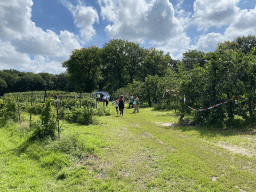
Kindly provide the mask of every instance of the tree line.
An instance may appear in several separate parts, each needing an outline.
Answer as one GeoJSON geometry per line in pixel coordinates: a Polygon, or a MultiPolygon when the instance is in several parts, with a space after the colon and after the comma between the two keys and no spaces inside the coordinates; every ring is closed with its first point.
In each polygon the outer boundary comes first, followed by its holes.
{"type": "Polygon", "coordinates": [[[36,74],[29,72],[20,72],[14,69],[10,69],[8,70],[4,70],[0,71],[0,96],[4,95],[5,93],[16,92],[38,91],[41,91],[46,89],[51,90],[72,91],[76,90],[75,89],[73,84],[69,82],[67,77],[67,73],[63,73],[55,75],[54,74],[46,73],[40,73],[36,74]]]}
{"type": "Polygon", "coordinates": [[[74,50],[67,61],[63,62],[61,65],[67,69],[66,73],[60,75],[23,73],[18,74],[16,70],[5,70],[0,73],[0,85],[2,93],[11,91],[14,87],[20,92],[38,88],[43,89],[47,86],[51,89],[63,90],[67,87],[78,92],[91,92],[95,90],[107,91],[114,94],[129,93],[137,94],[141,96],[141,101],[146,103],[150,106],[155,105],[159,105],[165,101],[165,106],[172,106],[172,108],[178,109],[182,117],[187,114],[192,114],[195,120],[199,122],[204,121],[208,121],[212,123],[223,123],[227,117],[233,122],[235,114],[246,120],[255,118],[254,110],[255,94],[255,57],[256,37],[251,35],[246,37],[238,37],[232,41],[226,41],[223,43],[219,43],[215,51],[207,53],[196,50],[189,50],[183,54],[183,60],[174,60],[167,54],[154,48],[144,49],[134,42],[118,39],[114,39],[105,44],[103,48],[93,47],[78,49],[74,50]],[[227,104],[216,107],[212,109],[201,112],[191,110],[188,106],[195,109],[204,109],[224,101],[229,101],[227,104]],[[182,101],[186,95],[186,104],[182,101]],[[39,83],[44,79],[45,83],[39,83]],[[229,100],[236,97],[236,100],[229,100]]]}

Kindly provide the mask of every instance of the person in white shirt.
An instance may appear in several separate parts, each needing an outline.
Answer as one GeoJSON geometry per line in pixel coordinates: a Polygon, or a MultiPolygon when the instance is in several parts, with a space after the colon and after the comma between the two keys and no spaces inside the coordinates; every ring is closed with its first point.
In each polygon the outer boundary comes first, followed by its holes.
{"type": "Polygon", "coordinates": [[[129,105],[129,109],[131,104],[133,109],[133,101],[134,99],[132,95],[130,96],[129,105]]]}

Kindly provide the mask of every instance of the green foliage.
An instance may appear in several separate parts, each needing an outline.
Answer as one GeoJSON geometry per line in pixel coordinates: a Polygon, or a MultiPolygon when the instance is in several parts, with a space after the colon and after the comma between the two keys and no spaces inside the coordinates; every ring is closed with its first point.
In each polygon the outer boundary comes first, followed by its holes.
{"type": "Polygon", "coordinates": [[[195,50],[189,50],[184,53],[183,52],[183,57],[182,62],[183,66],[188,70],[193,69],[195,65],[199,64],[200,67],[204,67],[205,63],[206,63],[205,60],[204,55],[205,57],[205,53],[201,51],[195,50]]]}
{"type": "Polygon", "coordinates": [[[75,86],[77,92],[91,92],[96,89],[96,86],[99,78],[100,72],[100,65],[101,61],[100,56],[100,49],[96,47],[91,47],[89,48],[82,48],[81,50],[77,50],[73,51],[73,54],[71,55],[69,60],[62,63],[63,67],[66,67],[68,72],[68,78],[75,86]]]}
{"type": "Polygon", "coordinates": [[[142,87],[143,93],[146,94],[146,99],[149,105],[150,108],[153,102],[154,104],[158,103],[159,97],[160,99],[162,95],[163,97],[164,89],[164,85],[162,79],[159,78],[158,75],[153,76],[149,75],[145,78],[145,82],[142,87]]]}
{"type": "Polygon", "coordinates": [[[74,133],[68,133],[70,134],[64,133],[66,134],[63,134],[60,140],[55,140],[54,142],[50,142],[47,146],[47,150],[57,151],[61,153],[64,153],[68,155],[72,155],[74,157],[81,158],[84,153],[92,153],[94,152],[94,148],[86,145],[85,141],[82,138],[80,134],[74,133]]]}
{"type": "Polygon", "coordinates": [[[53,99],[48,98],[46,102],[45,108],[43,110],[41,115],[40,116],[41,121],[36,122],[34,125],[34,131],[30,139],[31,140],[46,139],[44,138],[50,137],[53,139],[55,139],[56,134],[55,136],[56,122],[55,124],[56,115],[55,115],[51,106],[51,103],[53,99]]]}
{"type": "Polygon", "coordinates": [[[0,114],[1,120],[5,122],[8,119],[13,119],[15,121],[19,120],[18,119],[18,107],[17,102],[15,98],[16,97],[6,97],[5,99],[0,101],[0,114]]]}
{"type": "Polygon", "coordinates": [[[65,155],[60,153],[55,153],[53,152],[46,156],[41,157],[40,159],[40,163],[42,167],[46,167],[50,168],[55,167],[59,169],[69,164],[69,161],[67,160],[65,155]]]}
{"type": "Polygon", "coordinates": [[[80,108],[74,107],[73,106],[71,110],[67,110],[66,115],[66,117],[65,117],[68,121],[77,123],[84,124],[88,125],[92,123],[91,119],[91,115],[90,108],[86,107],[81,106],[83,107],[80,108]]]}
{"type": "Polygon", "coordinates": [[[255,94],[255,79],[254,75],[256,71],[256,62],[253,49],[248,50],[246,53],[240,50],[237,42],[226,42],[223,44],[219,44],[219,45],[215,52],[207,53],[204,58],[207,61],[202,68],[197,64],[191,69],[184,68],[184,63],[180,66],[179,70],[181,77],[180,89],[186,96],[186,104],[181,109],[181,115],[188,114],[192,112],[187,106],[197,109],[204,109],[225,101],[230,101],[225,104],[219,106],[213,109],[200,112],[196,111],[192,113],[194,121],[211,125],[216,125],[219,127],[225,126],[230,127],[236,125],[242,126],[243,123],[234,120],[234,116],[237,115],[241,116],[244,120],[248,120],[247,114],[243,105],[248,103],[249,115],[253,122],[255,117],[252,103],[255,103],[256,99],[255,94]],[[232,99],[233,98],[239,98],[240,103],[236,105],[232,99]]]}
{"type": "MultiPolygon", "coordinates": [[[[38,115],[42,113],[43,111],[43,104],[42,103],[39,103],[35,104],[31,105],[33,106],[29,105],[27,106],[26,111],[33,114],[38,115]]],[[[23,106],[22,104],[21,106],[23,106]]]]}

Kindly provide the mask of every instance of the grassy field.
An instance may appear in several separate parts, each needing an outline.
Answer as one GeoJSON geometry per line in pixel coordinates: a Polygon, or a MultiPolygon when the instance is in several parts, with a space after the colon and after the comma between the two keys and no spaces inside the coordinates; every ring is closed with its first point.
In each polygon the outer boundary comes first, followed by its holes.
{"type": "MultiPolygon", "coordinates": [[[[256,138],[254,129],[246,129],[242,131],[232,130],[209,129],[202,126],[180,126],[177,122],[179,117],[172,111],[166,112],[152,111],[152,108],[142,108],[139,113],[133,114],[133,109],[125,109],[123,118],[115,113],[115,108],[111,106],[112,116],[98,117],[99,125],[84,126],[61,121],[61,139],[54,141],[48,140],[43,142],[27,143],[29,124],[25,122],[18,124],[11,123],[0,129],[0,191],[133,191],[256,191],[256,138]]],[[[28,119],[28,114],[23,113],[23,118],[28,119]]]]}

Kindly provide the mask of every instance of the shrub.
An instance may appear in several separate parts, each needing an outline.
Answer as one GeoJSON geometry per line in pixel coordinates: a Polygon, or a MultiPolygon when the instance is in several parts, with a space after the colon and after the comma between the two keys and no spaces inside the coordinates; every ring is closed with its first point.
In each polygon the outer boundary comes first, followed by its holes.
{"type": "Polygon", "coordinates": [[[45,108],[44,108],[40,117],[41,121],[41,122],[39,121],[34,124],[33,125],[35,130],[30,138],[30,140],[44,139],[45,138],[50,136],[53,139],[55,139],[55,131],[56,127],[55,120],[55,116],[51,107],[51,105],[52,99],[47,99],[45,108]]]}
{"type": "Polygon", "coordinates": [[[4,120],[4,122],[8,119],[13,119],[14,121],[18,121],[18,108],[16,100],[14,97],[7,97],[6,99],[5,97],[5,101],[4,104],[1,100],[0,105],[1,105],[0,112],[0,116],[3,122],[4,120]]]}
{"type": "Polygon", "coordinates": [[[67,110],[66,115],[66,120],[71,121],[69,122],[74,122],[82,124],[86,124],[87,125],[92,123],[91,118],[91,113],[89,108],[85,108],[82,106],[81,108],[77,108],[73,107],[71,110],[67,110]]]}
{"type": "Polygon", "coordinates": [[[39,103],[31,106],[27,106],[27,112],[37,115],[42,113],[43,109],[43,104],[41,103],[39,103]]]}

